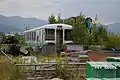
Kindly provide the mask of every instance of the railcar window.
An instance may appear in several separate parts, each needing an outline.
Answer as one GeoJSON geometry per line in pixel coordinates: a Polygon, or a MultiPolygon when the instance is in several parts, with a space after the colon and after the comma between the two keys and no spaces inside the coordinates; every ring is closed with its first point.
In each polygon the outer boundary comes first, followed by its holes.
{"type": "Polygon", "coordinates": [[[29,40],[31,40],[31,32],[29,32],[29,40]]]}
{"type": "Polygon", "coordinates": [[[32,39],[32,31],[31,33],[31,41],[32,39]]]}
{"type": "Polygon", "coordinates": [[[55,33],[54,35],[55,31],[54,29],[47,29],[46,28],[45,33],[46,31],[45,40],[55,40],[55,33]]]}
{"type": "Polygon", "coordinates": [[[65,30],[65,40],[71,40],[71,30],[65,30]]]}
{"type": "Polygon", "coordinates": [[[28,42],[30,39],[30,32],[28,32],[28,42]]]}
{"type": "Polygon", "coordinates": [[[33,40],[35,41],[36,39],[36,32],[34,32],[33,40]]]}
{"type": "Polygon", "coordinates": [[[39,39],[41,42],[41,31],[39,31],[39,39]]]}
{"type": "Polygon", "coordinates": [[[26,37],[25,34],[26,36],[26,32],[23,36],[26,41],[26,37]]]}
{"type": "Polygon", "coordinates": [[[28,33],[25,33],[25,40],[28,40],[28,35],[27,37],[28,33]]]}
{"type": "Polygon", "coordinates": [[[28,31],[25,36],[27,41],[28,41],[28,31]]]}
{"type": "Polygon", "coordinates": [[[32,32],[30,32],[30,40],[32,40],[32,32]]]}
{"type": "Polygon", "coordinates": [[[31,36],[32,34],[31,38],[32,36],[31,40],[33,40],[33,32],[30,33],[32,33],[31,36]]]}

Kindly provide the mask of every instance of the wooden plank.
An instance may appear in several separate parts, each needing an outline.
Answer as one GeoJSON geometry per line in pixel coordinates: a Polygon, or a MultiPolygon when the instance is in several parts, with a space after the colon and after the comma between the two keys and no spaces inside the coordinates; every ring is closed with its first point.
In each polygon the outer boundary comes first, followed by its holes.
{"type": "MultiPolygon", "coordinates": [[[[37,66],[50,65],[57,65],[57,63],[41,63],[39,64],[14,64],[17,66],[37,66]]],[[[85,65],[87,63],[62,63],[59,65],[85,65]]]]}

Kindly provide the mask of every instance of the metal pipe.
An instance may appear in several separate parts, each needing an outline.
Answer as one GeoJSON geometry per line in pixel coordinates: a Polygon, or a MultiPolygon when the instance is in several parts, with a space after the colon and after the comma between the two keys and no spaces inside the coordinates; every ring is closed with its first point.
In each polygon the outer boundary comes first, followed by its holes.
{"type": "Polygon", "coordinates": [[[5,53],[1,48],[1,53],[7,57],[8,59],[14,63],[13,59],[6,54],[5,53]]]}

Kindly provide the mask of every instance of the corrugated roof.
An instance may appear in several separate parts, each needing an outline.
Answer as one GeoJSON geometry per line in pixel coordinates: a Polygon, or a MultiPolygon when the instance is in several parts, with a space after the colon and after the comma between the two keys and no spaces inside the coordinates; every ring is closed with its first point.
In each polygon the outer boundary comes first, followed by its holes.
{"type": "Polygon", "coordinates": [[[115,66],[110,63],[106,62],[86,62],[91,65],[91,67],[95,68],[96,69],[103,69],[101,68],[108,69],[117,69],[115,66]]]}
{"type": "Polygon", "coordinates": [[[111,58],[116,60],[120,60],[120,57],[108,57],[106,58],[111,58]]]}
{"type": "Polygon", "coordinates": [[[117,67],[120,67],[120,62],[108,62],[110,63],[117,67]]]}
{"type": "Polygon", "coordinates": [[[102,79],[96,78],[86,78],[86,80],[100,80],[102,79]]]}
{"type": "Polygon", "coordinates": [[[104,78],[101,80],[120,80],[120,78],[104,78]]]}
{"type": "Polygon", "coordinates": [[[98,78],[86,78],[86,80],[120,80],[120,78],[100,78],[102,79],[98,78]]]}

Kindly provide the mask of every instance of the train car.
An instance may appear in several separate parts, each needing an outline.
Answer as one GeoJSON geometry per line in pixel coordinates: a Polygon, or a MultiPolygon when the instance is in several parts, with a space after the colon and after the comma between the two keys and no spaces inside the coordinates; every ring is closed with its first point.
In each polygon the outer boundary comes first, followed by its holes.
{"type": "Polygon", "coordinates": [[[72,42],[71,37],[72,26],[71,25],[63,24],[47,24],[49,25],[42,26],[35,28],[24,31],[24,37],[26,42],[28,46],[33,47],[38,46],[41,50],[43,52],[55,52],[60,51],[63,45],[67,43],[71,43],[72,42]]]}

